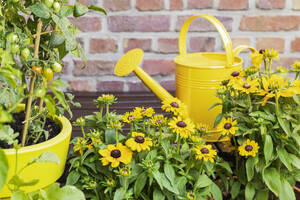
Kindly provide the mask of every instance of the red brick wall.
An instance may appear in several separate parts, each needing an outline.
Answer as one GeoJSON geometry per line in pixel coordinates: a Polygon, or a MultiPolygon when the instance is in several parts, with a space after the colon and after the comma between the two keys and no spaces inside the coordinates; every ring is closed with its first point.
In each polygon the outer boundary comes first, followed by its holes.
{"type": "MultiPolygon", "coordinates": [[[[83,31],[78,38],[87,53],[88,65],[86,69],[80,70],[81,62],[70,56],[65,59],[66,66],[64,80],[70,83],[69,90],[82,91],[140,91],[146,89],[138,78],[132,75],[125,77],[117,77],[113,75],[114,65],[123,54],[133,48],[142,48],[145,52],[142,68],[167,89],[174,90],[174,65],[173,60],[178,54],[178,37],[182,24],[189,16],[204,13],[216,16],[224,25],[230,34],[234,46],[241,44],[250,44],[258,49],[269,48],[276,48],[281,54],[281,60],[276,65],[290,66],[296,59],[300,59],[300,33],[299,29],[300,19],[300,0],[79,0],[86,5],[94,4],[105,7],[108,12],[108,17],[92,12],[85,17],[78,19],[70,19],[83,31]]],[[[212,25],[200,19],[192,23],[187,39],[188,52],[224,51],[218,34],[212,25]]],[[[247,65],[249,62],[248,52],[241,53],[247,65]]]]}

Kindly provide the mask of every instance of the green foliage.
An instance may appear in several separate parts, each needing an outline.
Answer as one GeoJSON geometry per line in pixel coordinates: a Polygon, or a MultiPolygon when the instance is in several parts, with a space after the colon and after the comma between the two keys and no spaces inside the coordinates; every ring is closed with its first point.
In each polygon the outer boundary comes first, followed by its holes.
{"type": "Polygon", "coordinates": [[[8,170],[8,162],[6,157],[5,154],[1,148],[0,151],[0,192],[1,190],[4,185],[6,181],[8,170]]]}

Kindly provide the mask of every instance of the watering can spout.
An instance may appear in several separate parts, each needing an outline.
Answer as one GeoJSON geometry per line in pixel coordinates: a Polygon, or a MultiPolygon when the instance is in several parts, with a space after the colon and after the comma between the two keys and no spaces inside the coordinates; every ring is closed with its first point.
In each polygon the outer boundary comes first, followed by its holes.
{"type": "Polygon", "coordinates": [[[115,67],[114,73],[118,76],[125,76],[133,72],[137,75],[148,88],[162,101],[167,100],[165,99],[175,98],[166,90],[152,78],[140,67],[139,66],[143,58],[143,50],[139,49],[133,49],[125,54],[118,62],[115,67]]]}

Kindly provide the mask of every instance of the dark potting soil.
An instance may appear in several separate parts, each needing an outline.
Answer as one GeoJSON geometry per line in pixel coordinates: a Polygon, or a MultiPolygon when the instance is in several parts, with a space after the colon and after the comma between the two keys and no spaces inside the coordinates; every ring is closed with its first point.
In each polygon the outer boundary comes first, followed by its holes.
{"type": "MultiPolygon", "coordinates": [[[[19,112],[21,113],[17,113],[13,114],[13,116],[14,122],[9,123],[9,124],[16,134],[17,131],[19,134],[19,136],[17,138],[20,144],[22,139],[23,124],[24,126],[23,122],[25,119],[25,113],[23,112],[19,112]]],[[[61,132],[61,127],[52,120],[53,119],[47,118],[46,120],[44,129],[47,131],[48,131],[49,135],[48,140],[55,137],[56,136],[61,132]]],[[[8,145],[7,143],[0,140],[0,148],[7,149],[11,148],[14,146],[12,145],[8,145]]],[[[45,135],[43,133],[40,138],[37,142],[37,143],[41,143],[45,141],[46,141],[45,135]]],[[[33,144],[33,139],[29,139],[28,143],[25,145],[28,146],[33,144]]],[[[27,134],[30,135],[30,132],[27,134]]]]}

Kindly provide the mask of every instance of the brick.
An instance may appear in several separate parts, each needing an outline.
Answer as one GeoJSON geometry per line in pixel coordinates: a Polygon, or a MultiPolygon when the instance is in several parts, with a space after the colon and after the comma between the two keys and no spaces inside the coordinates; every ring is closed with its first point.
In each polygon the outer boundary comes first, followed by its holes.
{"type": "Polygon", "coordinates": [[[295,39],[291,41],[291,51],[294,52],[300,52],[300,37],[299,37],[295,38],[295,39]]]}
{"type": "Polygon", "coordinates": [[[213,0],[188,0],[188,9],[201,9],[212,8],[213,6],[213,0]]]}
{"type": "Polygon", "coordinates": [[[104,92],[122,92],[124,88],[124,82],[120,81],[100,81],[99,83],[98,81],[97,87],[97,91],[104,92]]]}
{"type": "Polygon", "coordinates": [[[101,19],[96,17],[81,17],[79,18],[70,18],[71,23],[72,23],[80,29],[81,31],[86,32],[95,32],[100,31],[102,27],[101,23],[101,19]]]}
{"type": "Polygon", "coordinates": [[[90,41],[90,53],[101,53],[116,52],[117,50],[117,45],[115,40],[110,38],[107,39],[93,38],[90,41]]]}
{"type": "Polygon", "coordinates": [[[256,7],[262,9],[283,9],[285,6],[285,0],[258,0],[256,3],[256,7]]]}
{"type": "Polygon", "coordinates": [[[272,66],[272,67],[275,71],[276,67],[281,66],[288,67],[286,68],[291,68],[291,67],[294,63],[296,61],[300,61],[300,57],[280,57],[280,60],[278,61],[274,60],[272,66]]]}
{"type": "Polygon", "coordinates": [[[106,75],[112,75],[114,70],[115,62],[110,61],[94,60],[89,60],[88,59],[86,68],[82,69],[81,68],[83,65],[82,61],[79,61],[75,60],[74,63],[75,66],[73,70],[73,74],[76,76],[87,76],[106,75]]]}
{"type": "Polygon", "coordinates": [[[170,10],[183,10],[183,0],[170,0],[170,10]]]}
{"type": "Polygon", "coordinates": [[[215,38],[211,37],[191,37],[189,43],[190,46],[189,51],[194,52],[213,52],[215,48],[215,38]]]}
{"type": "Polygon", "coordinates": [[[293,9],[296,10],[300,10],[300,0],[293,0],[293,9]]]}
{"type": "Polygon", "coordinates": [[[103,3],[104,8],[108,10],[109,11],[116,11],[129,10],[131,7],[130,0],[104,0],[103,3]]]}
{"type": "Polygon", "coordinates": [[[249,6],[248,0],[220,0],[219,3],[219,10],[246,10],[250,7],[249,6]]]}
{"type": "Polygon", "coordinates": [[[169,31],[170,27],[170,16],[166,15],[157,15],[131,16],[122,16],[118,15],[120,16],[112,16],[108,17],[108,27],[110,31],[115,32],[158,32],[169,31]]]}
{"type": "Polygon", "coordinates": [[[88,6],[97,4],[97,0],[76,0],[79,2],[84,5],[88,6]]]}
{"type": "Polygon", "coordinates": [[[150,52],[151,51],[152,39],[145,39],[129,38],[125,38],[123,41],[124,52],[126,52],[133,49],[138,48],[139,48],[146,52],[150,52]]]}
{"type": "MultiPolygon", "coordinates": [[[[201,32],[217,31],[215,27],[210,22],[205,19],[201,18],[196,18],[191,24],[189,28],[189,31],[194,32],[196,31],[201,32]]],[[[217,17],[218,20],[223,24],[227,31],[232,31],[232,24],[233,20],[232,17],[217,17]]],[[[183,24],[190,16],[178,16],[177,19],[176,27],[176,31],[180,31],[183,24]]]]}
{"type": "Polygon", "coordinates": [[[82,80],[75,80],[73,81],[69,81],[69,85],[68,90],[71,91],[82,91],[89,92],[93,91],[93,89],[91,85],[88,81],[82,80]]]}
{"type": "Polygon", "coordinates": [[[174,74],[175,70],[175,64],[174,62],[170,60],[159,59],[157,60],[144,60],[142,68],[150,75],[167,75],[174,74]]]}
{"type": "Polygon", "coordinates": [[[245,31],[278,31],[282,30],[286,31],[293,30],[298,30],[299,26],[300,20],[299,16],[244,16],[241,21],[240,26],[240,30],[245,31]]]}
{"type": "Polygon", "coordinates": [[[160,84],[162,87],[168,91],[175,91],[175,85],[176,87],[175,80],[169,80],[167,81],[161,81],[160,84]]]}
{"type": "Polygon", "coordinates": [[[164,7],[164,1],[162,0],[136,0],[136,8],[141,11],[153,11],[162,10],[164,7]]]}
{"type": "Polygon", "coordinates": [[[178,39],[176,38],[159,38],[158,41],[158,47],[157,52],[162,53],[178,53],[178,39]]]}
{"type": "Polygon", "coordinates": [[[233,47],[234,48],[240,45],[250,45],[251,41],[250,42],[250,38],[238,37],[234,37],[236,38],[231,38],[233,47]]]}
{"type": "Polygon", "coordinates": [[[284,51],[285,41],[283,38],[272,38],[260,37],[262,38],[257,38],[257,42],[256,49],[260,50],[261,49],[270,49],[272,48],[278,51],[278,52],[282,52],[284,51]]]}
{"type": "Polygon", "coordinates": [[[137,92],[150,91],[142,82],[129,82],[128,85],[129,91],[133,92],[137,92]]]}

